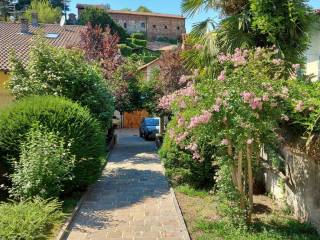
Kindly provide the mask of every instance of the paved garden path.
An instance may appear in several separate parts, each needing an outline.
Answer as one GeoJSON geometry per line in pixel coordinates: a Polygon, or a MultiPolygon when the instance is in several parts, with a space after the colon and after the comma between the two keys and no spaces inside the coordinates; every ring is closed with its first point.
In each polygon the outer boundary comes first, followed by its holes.
{"type": "Polygon", "coordinates": [[[69,240],[100,240],[104,239],[113,240],[158,240],[162,239],[173,240],[188,240],[189,238],[186,228],[169,187],[166,179],[164,175],[162,166],[155,151],[155,146],[154,142],[144,140],[138,137],[138,132],[135,130],[118,130],[118,143],[110,155],[109,162],[104,170],[101,178],[93,187],[85,197],[83,204],[73,222],[71,231],[68,237],[69,240]]]}

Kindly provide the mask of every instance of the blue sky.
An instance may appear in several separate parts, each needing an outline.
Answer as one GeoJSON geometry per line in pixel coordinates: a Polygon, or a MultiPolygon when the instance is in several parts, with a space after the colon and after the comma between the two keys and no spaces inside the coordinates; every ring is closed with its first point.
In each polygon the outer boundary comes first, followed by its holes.
{"type": "MultiPolygon", "coordinates": [[[[110,4],[112,9],[116,9],[130,8],[134,10],[138,8],[138,7],[142,5],[147,7],[155,12],[162,13],[181,14],[181,0],[71,0],[70,7],[70,12],[77,13],[76,8],[76,3],[95,4],[110,4]]],[[[219,18],[218,13],[211,11],[213,12],[202,12],[198,14],[192,18],[187,18],[186,26],[188,33],[191,29],[193,24],[204,20],[209,17],[213,17],[218,20],[219,18]]],[[[310,0],[310,5],[315,8],[320,8],[320,0],[310,0]]]]}

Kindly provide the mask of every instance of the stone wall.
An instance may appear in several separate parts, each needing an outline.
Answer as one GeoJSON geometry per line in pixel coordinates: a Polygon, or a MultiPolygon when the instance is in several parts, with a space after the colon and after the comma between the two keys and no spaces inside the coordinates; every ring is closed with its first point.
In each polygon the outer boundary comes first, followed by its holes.
{"type": "Polygon", "coordinates": [[[185,32],[186,32],[185,27],[185,20],[183,19],[170,18],[158,17],[150,17],[152,16],[148,17],[147,31],[147,35],[149,39],[155,40],[162,37],[170,39],[180,39],[185,32]]]}
{"type": "Polygon", "coordinates": [[[309,159],[305,154],[297,150],[285,146],[281,151],[286,163],[285,174],[286,179],[281,178],[279,174],[271,170],[266,170],[265,177],[266,188],[268,192],[270,192],[279,203],[286,204],[292,208],[296,217],[301,220],[311,222],[317,229],[320,233],[320,160],[309,159]]]}
{"type": "Polygon", "coordinates": [[[181,18],[177,18],[157,16],[149,16],[115,13],[110,12],[109,14],[112,18],[115,21],[121,26],[129,33],[138,32],[142,32],[146,33],[148,40],[156,40],[160,38],[176,39],[180,39],[186,31],[185,26],[185,19],[181,18]]]}
{"type": "Polygon", "coordinates": [[[140,32],[146,32],[147,28],[147,17],[145,16],[134,15],[130,15],[114,13],[109,13],[110,17],[122,27],[129,33],[140,32]]]}

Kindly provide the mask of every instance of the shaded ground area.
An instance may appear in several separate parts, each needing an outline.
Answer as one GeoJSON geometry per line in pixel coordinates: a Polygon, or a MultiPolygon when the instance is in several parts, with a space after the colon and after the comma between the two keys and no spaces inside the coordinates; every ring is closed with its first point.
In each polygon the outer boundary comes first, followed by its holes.
{"type": "Polygon", "coordinates": [[[120,130],[118,133],[118,143],[110,155],[109,162],[106,167],[101,178],[86,196],[83,204],[72,225],[72,230],[67,239],[73,240],[92,239],[96,240],[105,239],[111,240],[114,239],[133,240],[143,239],[147,240],[170,239],[182,240],[189,239],[184,224],[179,218],[178,212],[174,203],[174,199],[171,193],[166,179],[164,175],[162,166],[155,151],[155,146],[154,142],[146,141],[138,137],[138,131],[134,130],[120,130]]]}
{"type": "Polygon", "coordinates": [[[320,237],[312,227],[312,226],[306,223],[301,223],[294,219],[289,212],[280,209],[274,201],[268,197],[263,195],[254,196],[254,223],[251,228],[241,228],[233,226],[230,220],[221,217],[218,213],[218,201],[215,196],[205,191],[199,191],[187,186],[179,186],[175,188],[176,195],[189,231],[192,239],[195,240],[277,240],[319,240],[320,237]]]}

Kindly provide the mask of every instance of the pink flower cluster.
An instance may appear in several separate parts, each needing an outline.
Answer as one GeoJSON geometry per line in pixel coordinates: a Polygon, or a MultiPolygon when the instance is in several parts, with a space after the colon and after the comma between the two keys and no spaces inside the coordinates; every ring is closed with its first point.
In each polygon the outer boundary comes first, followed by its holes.
{"type": "Polygon", "coordinates": [[[198,94],[197,93],[193,85],[190,85],[185,88],[183,88],[179,90],[175,93],[177,93],[177,95],[181,96],[185,96],[194,97],[198,94]]]}
{"type": "Polygon", "coordinates": [[[198,149],[198,145],[196,143],[192,143],[190,144],[184,149],[189,150],[193,153],[193,158],[194,160],[198,160],[202,157],[201,156],[198,149]]]}
{"type": "MultiPolygon", "coordinates": [[[[197,93],[194,87],[195,86],[191,84],[186,87],[176,91],[176,92],[173,93],[162,97],[159,102],[158,107],[161,109],[165,110],[169,110],[173,102],[179,97],[186,97],[184,96],[191,97],[196,97],[197,95],[197,93]]],[[[181,100],[179,105],[181,108],[185,108],[187,107],[185,102],[183,101],[185,100],[181,100]]]]}
{"type": "Polygon", "coordinates": [[[298,112],[302,112],[304,107],[304,102],[300,100],[299,100],[296,105],[295,110],[298,112]]]}
{"type": "Polygon", "coordinates": [[[175,139],[175,140],[178,145],[186,139],[188,135],[188,132],[183,132],[185,133],[178,134],[175,139]]]}
{"type": "Polygon", "coordinates": [[[176,97],[176,95],[175,94],[171,94],[169,95],[163,96],[159,101],[158,107],[161,109],[165,110],[169,110],[171,106],[171,104],[175,101],[176,97]]]}
{"type": "Polygon", "coordinates": [[[209,122],[211,118],[212,115],[213,114],[208,111],[203,111],[203,113],[202,114],[198,116],[192,117],[190,123],[188,127],[189,129],[194,128],[201,124],[205,124],[209,122]]]}
{"type": "Polygon", "coordinates": [[[281,65],[284,61],[281,59],[273,59],[272,63],[273,61],[273,64],[277,65],[281,65]]]}
{"type": "Polygon", "coordinates": [[[181,84],[185,84],[188,80],[186,76],[184,75],[182,75],[179,80],[180,85],[181,84]]]}
{"type": "Polygon", "coordinates": [[[245,65],[247,62],[246,57],[247,59],[248,54],[248,50],[243,50],[239,48],[236,48],[234,54],[224,54],[222,53],[218,55],[218,59],[220,63],[223,63],[227,61],[231,61],[234,65],[235,67],[243,65],[245,65]]]}
{"type": "Polygon", "coordinates": [[[215,103],[212,108],[212,111],[216,112],[220,112],[221,105],[224,103],[223,99],[219,97],[217,97],[215,103]]]}
{"type": "Polygon", "coordinates": [[[223,71],[225,70],[221,71],[220,75],[218,76],[218,80],[221,81],[225,81],[226,77],[225,75],[225,71],[223,71]]]}
{"type": "Polygon", "coordinates": [[[227,139],[223,139],[221,142],[222,145],[228,145],[229,144],[229,140],[227,139]]]}
{"type": "MultiPolygon", "coordinates": [[[[241,93],[242,98],[245,103],[249,103],[249,104],[253,110],[257,109],[262,110],[263,104],[263,99],[256,97],[254,93],[246,92],[242,92],[244,93],[241,93]]],[[[268,98],[266,94],[264,97],[265,101],[267,101],[269,100],[269,96],[268,98]]]]}

